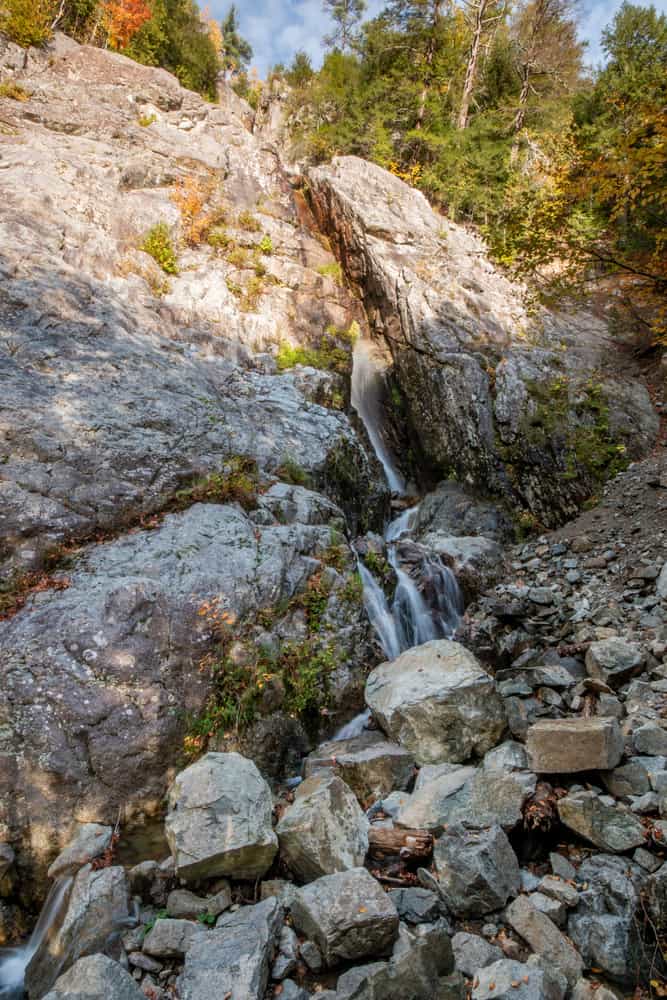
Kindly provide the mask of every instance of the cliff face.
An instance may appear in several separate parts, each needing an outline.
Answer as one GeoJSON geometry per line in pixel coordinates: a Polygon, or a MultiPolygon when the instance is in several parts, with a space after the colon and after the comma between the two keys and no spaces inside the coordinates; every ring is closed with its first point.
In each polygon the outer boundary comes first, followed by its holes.
{"type": "Polygon", "coordinates": [[[271,142],[271,128],[249,131],[249,109],[228,92],[215,107],[180,87],[170,74],[59,37],[49,51],[26,54],[0,40],[0,70],[25,87],[26,101],[0,98],[0,577],[0,839],[18,847],[24,872],[40,873],[79,821],[114,822],[122,805],[129,829],[160,813],[165,788],[182,757],[183,738],[208,705],[215,678],[201,664],[226,627],[225,668],[258,669],[257,649],[266,650],[273,687],[241,747],[274,776],[299,757],[313,736],[285,685],[301,683],[312,721],[342,723],[360,706],[363,677],[377,658],[346,538],[382,525],[389,499],[378,464],[348,405],[352,333],[367,324],[389,352],[398,400],[389,419],[422,460],[418,474],[424,484],[453,475],[549,526],[571,514],[621,455],[638,456],[651,444],[658,425],[642,385],[606,371],[609,343],[604,327],[590,317],[528,316],[519,290],[491,266],[478,239],[434,214],[422,196],[377,167],[347,157],[311,172],[306,186],[315,218],[271,142]],[[327,370],[276,365],[288,346],[294,359],[325,360],[327,370]],[[172,246],[154,245],[165,223],[172,246]],[[341,267],[367,308],[343,282],[341,267]]]}

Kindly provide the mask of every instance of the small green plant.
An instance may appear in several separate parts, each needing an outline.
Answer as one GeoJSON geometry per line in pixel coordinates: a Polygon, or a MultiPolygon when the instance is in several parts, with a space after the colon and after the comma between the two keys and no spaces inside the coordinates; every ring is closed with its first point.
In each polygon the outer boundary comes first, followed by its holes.
{"type": "Polygon", "coordinates": [[[363,584],[359,573],[355,572],[349,576],[341,592],[341,597],[344,602],[353,607],[359,605],[363,600],[363,584]]]}
{"type": "Polygon", "coordinates": [[[232,266],[238,269],[243,269],[248,266],[248,254],[247,250],[234,244],[226,254],[226,261],[232,266]]]}
{"type": "Polygon", "coordinates": [[[259,478],[257,463],[247,456],[232,456],[227,462],[223,470],[209,475],[194,482],[191,486],[179,491],[176,495],[176,509],[184,509],[196,503],[223,503],[237,502],[247,511],[256,509],[259,478]]]}
{"type": "Polygon", "coordinates": [[[242,311],[247,312],[255,312],[258,306],[264,289],[262,278],[255,273],[246,283],[240,303],[242,311]]]}
{"type": "Polygon", "coordinates": [[[271,255],[273,252],[273,245],[271,237],[268,235],[264,235],[258,245],[259,249],[263,255],[271,255]]]}
{"type": "Polygon", "coordinates": [[[151,256],[166,274],[174,275],[178,274],[177,258],[172,241],[169,228],[165,222],[159,222],[146,233],[140,248],[151,256]]]}
{"type": "Polygon", "coordinates": [[[333,262],[328,264],[322,265],[317,268],[317,273],[323,276],[332,278],[337,285],[343,285],[343,274],[341,265],[337,262],[333,262]]]}
{"type": "Polygon", "coordinates": [[[309,474],[295,459],[287,454],[282,460],[281,465],[277,468],[276,473],[282,481],[291,485],[296,485],[305,487],[311,485],[311,478],[309,474]]]}
{"type": "Polygon", "coordinates": [[[226,280],[226,285],[228,289],[235,297],[240,298],[243,296],[243,287],[238,283],[234,281],[228,277],[226,280]]]}
{"type": "Polygon", "coordinates": [[[147,115],[143,114],[139,116],[138,121],[139,126],[143,128],[147,128],[155,122],[157,121],[157,116],[154,114],[147,115]]]}
{"type": "Polygon", "coordinates": [[[222,226],[217,226],[209,231],[206,238],[209,245],[217,252],[226,252],[236,245],[234,240],[222,226]]]}
{"type": "Polygon", "coordinates": [[[214,914],[208,913],[201,913],[197,915],[197,921],[201,924],[207,926],[214,926],[217,918],[214,914]]]}
{"type": "Polygon", "coordinates": [[[262,227],[260,223],[252,213],[248,211],[244,211],[239,214],[237,221],[239,227],[248,232],[261,232],[262,227]]]}
{"type": "Polygon", "coordinates": [[[152,919],[142,926],[143,936],[145,937],[154,927],[158,920],[165,919],[168,917],[168,911],[165,909],[160,909],[155,914],[152,919]]]}
{"type": "Polygon", "coordinates": [[[32,96],[30,92],[14,81],[9,80],[4,82],[0,83],[0,98],[7,98],[22,102],[26,102],[32,96]]]}

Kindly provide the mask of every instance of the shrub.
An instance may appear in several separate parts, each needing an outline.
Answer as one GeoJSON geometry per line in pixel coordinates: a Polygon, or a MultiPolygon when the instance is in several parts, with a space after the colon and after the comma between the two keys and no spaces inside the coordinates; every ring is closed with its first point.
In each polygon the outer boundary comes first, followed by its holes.
{"type": "Polygon", "coordinates": [[[173,245],[169,228],[165,222],[160,222],[153,226],[146,234],[140,248],[152,257],[165,273],[174,275],[178,274],[177,259],[173,245]]]}
{"type": "Polygon", "coordinates": [[[184,509],[196,503],[223,503],[237,502],[247,511],[254,510],[257,506],[257,495],[259,480],[257,465],[254,459],[241,455],[230,457],[223,471],[214,473],[196,481],[190,486],[178,492],[176,496],[176,509],[184,509]]]}
{"type": "Polygon", "coordinates": [[[262,254],[269,255],[273,254],[273,244],[270,235],[264,235],[258,246],[262,254]]]}
{"type": "Polygon", "coordinates": [[[199,246],[208,236],[213,227],[222,224],[227,220],[224,206],[219,201],[209,205],[216,193],[216,184],[213,178],[199,178],[188,176],[175,182],[171,197],[172,202],[178,207],[181,218],[184,243],[192,247],[199,246]]]}
{"type": "Polygon", "coordinates": [[[331,277],[337,285],[343,285],[343,274],[341,265],[337,262],[333,262],[319,267],[317,269],[318,274],[327,277],[331,277]]]}
{"type": "Polygon", "coordinates": [[[56,16],[56,0],[2,0],[2,5],[0,9],[0,31],[4,32],[12,41],[24,47],[42,45],[50,39],[52,34],[51,26],[56,16]]]}
{"type": "Polygon", "coordinates": [[[233,239],[222,226],[218,226],[211,229],[208,233],[206,238],[208,243],[214,250],[224,252],[230,249],[236,243],[233,239]]]}
{"type": "Polygon", "coordinates": [[[0,83],[0,98],[8,98],[22,102],[29,100],[31,94],[20,85],[11,80],[0,83]]]}
{"type": "Polygon", "coordinates": [[[254,215],[248,211],[244,211],[239,214],[237,222],[239,227],[244,230],[250,232],[261,232],[261,225],[254,215]]]}
{"type": "Polygon", "coordinates": [[[306,486],[311,486],[311,478],[309,474],[295,459],[288,455],[286,455],[277,469],[276,473],[282,481],[291,485],[306,486]]]}
{"type": "Polygon", "coordinates": [[[141,115],[138,119],[138,125],[144,128],[148,127],[156,121],[157,121],[157,117],[154,113],[149,115],[141,115]]]}
{"type": "Polygon", "coordinates": [[[241,269],[245,268],[248,263],[248,254],[245,249],[234,244],[226,255],[227,262],[234,267],[241,269]]]}

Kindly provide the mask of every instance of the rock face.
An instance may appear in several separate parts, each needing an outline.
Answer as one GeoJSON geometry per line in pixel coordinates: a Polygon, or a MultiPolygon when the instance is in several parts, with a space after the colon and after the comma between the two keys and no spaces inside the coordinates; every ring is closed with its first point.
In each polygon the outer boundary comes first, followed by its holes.
{"type": "Polygon", "coordinates": [[[539,773],[571,773],[594,770],[611,770],[620,762],[624,746],[623,737],[617,720],[609,718],[543,720],[530,727],[527,734],[527,747],[533,769],[539,773]]]}
{"type": "Polygon", "coordinates": [[[39,1000],[50,988],[60,974],[64,972],[80,958],[102,951],[108,939],[128,917],[128,888],[124,870],[120,867],[110,867],[95,871],[88,865],[80,870],[73,882],[65,914],[54,936],[44,940],[32,958],[26,970],[25,987],[30,1000],[39,1000]]]}
{"type": "Polygon", "coordinates": [[[371,673],[366,684],[366,701],[384,731],[414,754],[418,763],[436,763],[441,761],[462,762],[475,755],[482,755],[499,741],[506,724],[503,706],[492,679],[481,667],[473,655],[459,644],[448,640],[436,640],[404,652],[395,662],[382,664],[371,673]]]}
{"type": "Polygon", "coordinates": [[[263,876],[270,866],[277,851],[277,839],[271,827],[272,799],[269,787],[252,762],[235,753],[209,753],[178,775],[169,792],[169,810],[165,823],[165,831],[179,876],[190,881],[222,875],[231,875],[238,879],[253,879],[263,876]]]}
{"type": "Polygon", "coordinates": [[[282,859],[299,881],[309,881],[337,872],[359,867],[363,864],[368,848],[368,821],[351,789],[336,775],[316,775],[306,780],[299,788],[295,801],[282,818],[276,829],[282,859]]]}
{"type": "Polygon", "coordinates": [[[79,959],[66,973],[59,977],[54,986],[43,999],[46,1000],[98,1000],[142,1000],[144,995],[139,989],[132,977],[115,961],[101,954],[97,954],[79,959]]]}
{"type": "Polygon", "coordinates": [[[367,956],[380,956],[390,951],[398,932],[398,914],[394,905],[366,869],[360,868],[321,878],[298,891],[290,907],[295,928],[317,944],[327,965],[333,966],[343,961],[363,958],[367,956]]]}
{"type": "Polygon", "coordinates": [[[50,866],[48,872],[48,877],[54,879],[59,876],[76,873],[78,869],[104,853],[111,843],[113,831],[111,827],[93,823],[81,825],[77,832],[75,838],[50,866]]]}
{"type": "Polygon", "coordinates": [[[393,374],[404,402],[400,420],[406,420],[431,468],[474,483],[482,490],[505,496],[516,507],[531,511],[544,525],[551,526],[576,512],[578,504],[593,492],[600,468],[610,470],[624,447],[633,458],[645,452],[656,437],[657,420],[644,385],[605,373],[608,344],[604,325],[592,317],[540,314],[531,320],[522,305],[522,291],[491,266],[479,239],[433,212],[423,195],[377,166],[347,155],[309,171],[311,198],[317,218],[337,246],[337,252],[352,280],[362,289],[376,334],[383,339],[394,361],[393,374]]]}
{"type": "MultiPolygon", "coordinates": [[[[43,871],[73,834],[75,823],[115,821],[120,804],[138,825],[157,811],[182,746],[185,717],[199,715],[211,689],[198,663],[205,650],[206,622],[197,619],[197,606],[220,597],[220,610],[238,623],[293,596],[319,568],[311,560],[332,543],[326,522],[348,514],[352,530],[380,523],[387,493],[342,407],[347,393],[341,375],[301,367],[278,373],[275,358],[281,339],[293,345],[319,343],[328,326],[345,332],[364,318],[350,293],[326,273],[334,259],[309,230],[310,218],[288,184],[274,153],[249,131],[237,101],[213,105],[184,89],[168,73],[60,37],[49,50],[32,50],[26,63],[18,50],[0,39],[0,71],[23,75],[29,101],[3,100],[0,341],[0,584],[10,592],[33,572],[42,592],[10,621],[0,621],[0,755],[0,838],[17,846],[22,872],[43,871]],[[223,481],[238,459],[255,463],[262,490],[251,518],[238,507],[194,510],[151,521],[154,513],[171,509],[178,492],[211,475],[223,481]],[[215,216],[243,261],[237,266],[207,241],[192,241],[177,202],[185,189],[201,194],[203,217],[215,216]],[[167,225],[179,272],[168,277],[140,246],[153,225],[167,225]],[[264,491],[284,467],[341,503],[333,510],[324,497],[304,503],[305,490],[282,483],[269,499],[264,491]],[[74,562],[51,591],[38,574],[66,557],[74,562]],[[147,522],[155,530],[118,537],[147,522]],[[265,236],[273,252],[263,255],[257,245],[265,236]],[[247,294],[256,269],[266,273],[247,294]],[[243,229],[245,212],[259,235],[243,229]]],[[[339,678],[360,702],[361,637],[362,608],[342,602],[337,605],[337,636],[352,643],[339,678]]],[[[283,721],[283,737],[262,718],[260,741],[279,770],[288,744],[307,743],[297,724],[283,721]]],[[[294,638],[294,629],[283,628],[282,642],[294,638]]]]}

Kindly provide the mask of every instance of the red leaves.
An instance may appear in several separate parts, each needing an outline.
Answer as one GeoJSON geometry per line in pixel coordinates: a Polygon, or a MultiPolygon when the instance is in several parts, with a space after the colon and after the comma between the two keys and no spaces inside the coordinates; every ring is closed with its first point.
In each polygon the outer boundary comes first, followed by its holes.
{"type": "Polygon", "coordinates": [[[152,16],[152,10],[146,0],[107,0],[103,5],[103,14],[105,26],[107,30],[110,44],[114,49],[122,49],[126,47],[137,32],[152,16]]]}

